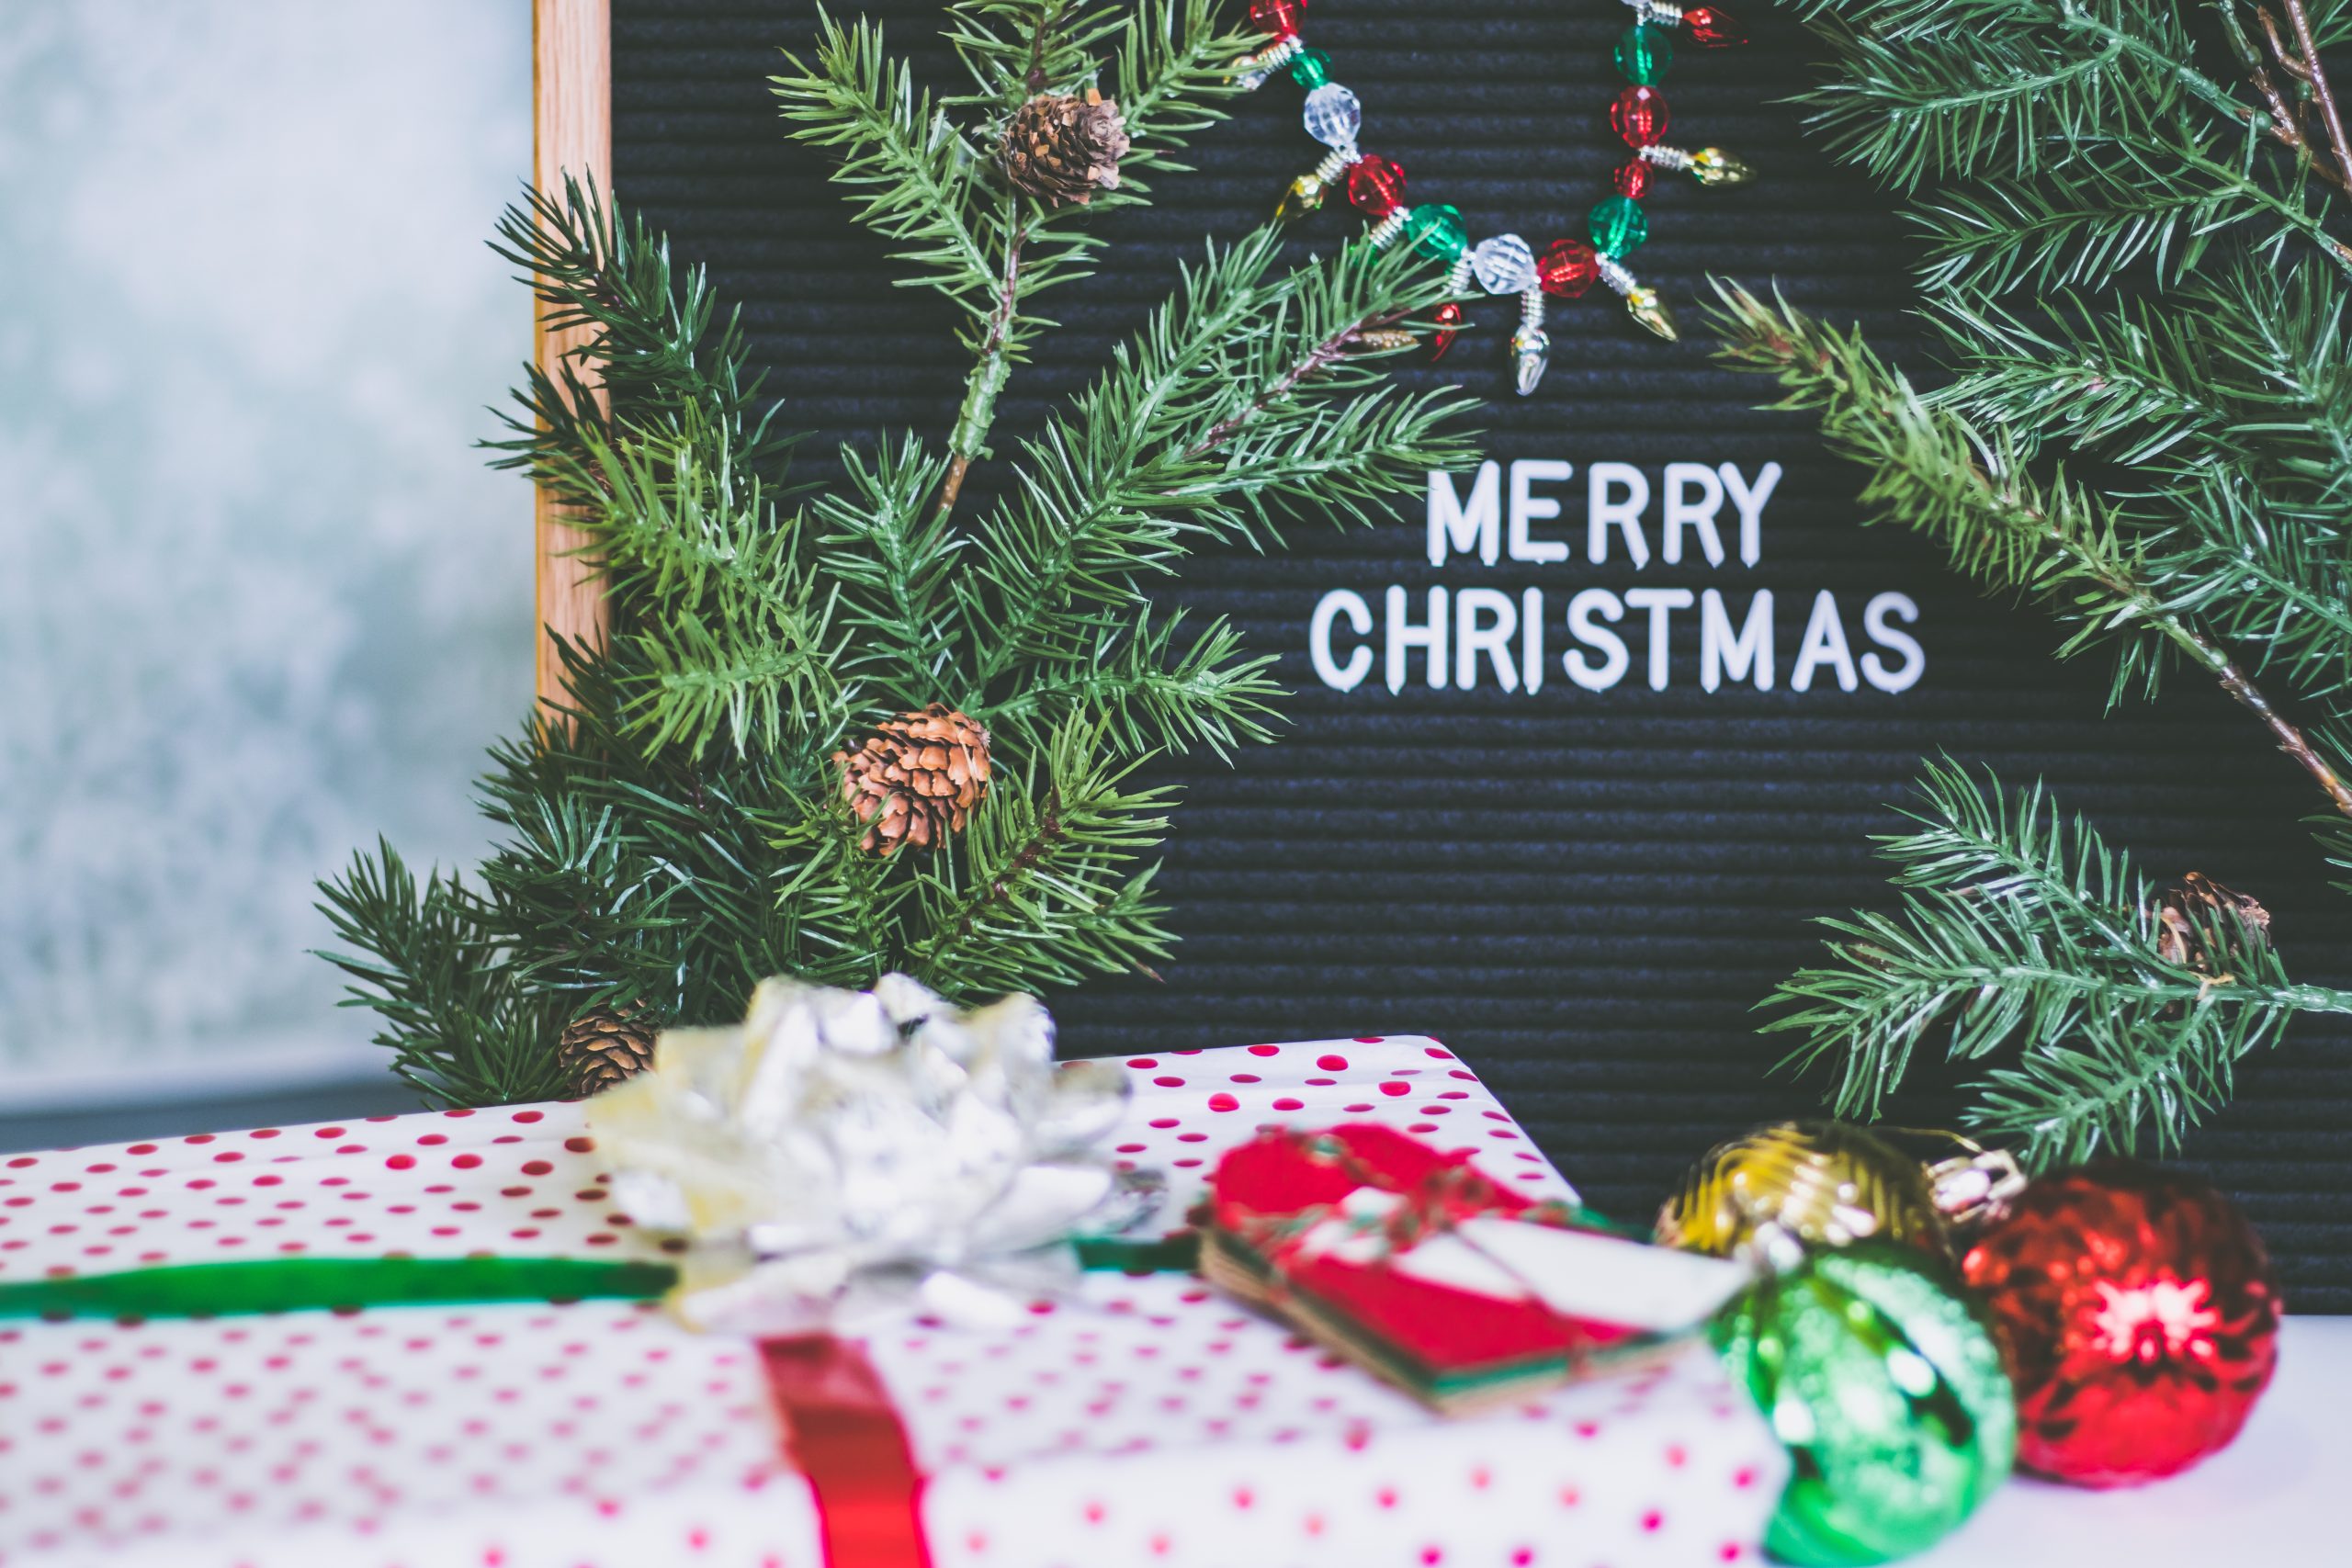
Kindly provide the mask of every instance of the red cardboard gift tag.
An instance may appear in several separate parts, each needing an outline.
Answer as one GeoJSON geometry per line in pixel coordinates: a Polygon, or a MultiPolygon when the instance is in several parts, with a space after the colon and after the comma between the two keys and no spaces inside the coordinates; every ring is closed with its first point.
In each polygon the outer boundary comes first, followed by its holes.
{"type": "Polygon", "coordinates": [[[1226,1153],[1214,1177],[1204,1269],[1222,1287],[1274,1309],[1374,1371],[1442,1410],[1475,1407],[1641,1355],[1698,1326],[1747,1277],[1741,1265],[1662,1249],[1618,1234],[1575,1207],[1556,1201],[1538,1203],[1493,1181],[1461,1154],[1445,1154],[1383,1123],[1348,1123],[1317,1134],[1273,1128],[1226,1153]]]}

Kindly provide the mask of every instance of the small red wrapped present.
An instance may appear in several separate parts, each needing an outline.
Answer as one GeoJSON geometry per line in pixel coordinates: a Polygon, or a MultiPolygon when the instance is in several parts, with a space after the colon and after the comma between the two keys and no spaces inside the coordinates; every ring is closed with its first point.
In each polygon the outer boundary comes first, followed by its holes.
{"type": "Polygon", "coordinates": [[[1531,1389],[1645,1358],[1702,1325],[1747,1278],[1743,1265],[1636,1241],[1557,1199],[1539,1203],[1492,1180],[1462,1153],[1445,1154],[1389,1125],[1359,1122],[1319,1132],[1271,1128],[1224,1155],[1214,1176],[1203,1272],[1227,1292],[1272,1308],[1319,1340],[1436,1408],[1452,1413],[1521,1397],[1531,1389]]]}

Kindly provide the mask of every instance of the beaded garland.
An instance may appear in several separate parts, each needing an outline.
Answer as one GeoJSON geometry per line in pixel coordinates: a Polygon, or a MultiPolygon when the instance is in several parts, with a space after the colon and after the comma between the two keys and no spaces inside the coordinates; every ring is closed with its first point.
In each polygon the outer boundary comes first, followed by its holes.
{"type": "MultiPolygon", "coordinates": [[[[1446,204],[1407,205],[1405,172],[1395,161],[1360,150],[1361,104],[1352,91],[1331,79],[1328,55],[1306,46],[1299,28],[1307,0],[1251,0],[1250,17],[1273,41],[1233,66],[1235,82],[1251,90],[1283,70],[1306,91],[1302,118],[1306,131],[1330,150],[1315,167],[1293,182],[1277,212],[1293,221],[1319,208],[1333,186],[1343,185],[1349,200],[1372,223],[1366,238],[1377,247],[1399,241],[1450,265],[1454,293],[1468,294],[1474,282],[1490,294],[1520,296],[1521,319],[1510,342],[1517,392],[1526,396],[1539,384],[1549,360],[1544,297],[1582,297],[1597,279],[1623,299],[1633,319],[1663,339],[1677,337],[1675,323],[1657,290],[1638,281],[1625,261],[1647,238],[1648,221],[1642,202],[1654,172],[1686,173],[1706,186],[1736,184],[1752,177],[1748,165],[1717,148],[1688,151],[1665,144],[1669,107],[1657,85],[1671,62],[1673,28],[1702,48],[1730,47],[1746,41],[1736,22],[1713,6],[1679,6],[1664,0],[1624,0],[1635,16],[1614,50],[1614,64],[1627,84],[1608,108],[1610,125],[1634,153],[1614,174],[1615,193],[1594,204],[1587,217],[1589,241],[1561,238],[1538,255],[1517,233],[1500,233],[1471,244],[1459,209],[1446,204]]],[[[1436,311],[1430,357],[1442,357],[1464,321],[1461,305],[1449,300],[1436,311]]]]}

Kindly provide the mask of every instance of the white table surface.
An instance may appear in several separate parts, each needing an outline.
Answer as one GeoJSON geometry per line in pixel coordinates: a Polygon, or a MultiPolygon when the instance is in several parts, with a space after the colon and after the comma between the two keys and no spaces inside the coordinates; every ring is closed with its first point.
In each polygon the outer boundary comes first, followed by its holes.
{"type": "Polygon", "coordinates": [[[2352,1564],[2352,1317],[2290,1317],[2283,1325],[2278,1371],[2237,1440],[2227,1450],[2181,1475],[2144,1486],[2107,1492],[2085,1491],[2019,1477],[2006,1484],[1969,1524],[1932,1552],[1904,1561],[1919,1568],[2338,1568],[2352,1564]]]}

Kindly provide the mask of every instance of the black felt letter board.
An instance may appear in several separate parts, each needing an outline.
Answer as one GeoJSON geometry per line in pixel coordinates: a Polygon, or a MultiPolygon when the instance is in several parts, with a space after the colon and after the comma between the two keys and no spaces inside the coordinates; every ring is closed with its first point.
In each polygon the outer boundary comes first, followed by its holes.
{"type": "MultiPolygon", "coordinates": [[[[1170,600],[1237,618],[1295,693],[1280,744],[1165,769],[1186,786],[1161,882],[1183,940],[1161,983],[1117,982],[1052,998],[1069,1051],[1123,1055],[1272,1039],[1427,1032],[1465,1055],[1596,1205],[1645,1216],[1690,1158],[1753,1121],[1816,1109],[1819,1084],[1772,1072],[1786,1037],[1758,1038],[1750,1008],[1815,947],[1808,917],[1890,899],[1869,853],[1925,753],[1990,763],[2012,784],[2041,777],[2164,879],[2199,869],[2265,900],[2298,977],[2345,984],[2347,914],[2298,823],[2319,799],[2225,698],[2184,674],[2162,701],[2105,714],[2106,670],[2052,662],[2056,633],[2037,612],[1980,600],[1905,532],[1858,526],[1855,472],[1825,457],[1799,418],[1750,412],[1765,387],[1709,365],[1695,297],[1710,272],[1782,288],[1799,304],[1862,320],[1890,351],[1919,356],[1905,322],[1907,245],[1881,196],[1800,138],[1798,111],[1779,101],[1811,79],[1809,39],[1792,22],[1747,6],[1747,50],[1680,52],[1667,82],[1677,145],[1732,148],[1762,172],[1756,186],[1724,192],[1660,180],[1635,270],[1663,288],[1687,329],[1677,345],[1648,339],[1603,291],[1552,310],[1552,369],[1535,397],[1513,398],[1501,355],[1513,304],[1493,301],[1445,363],[1410,375],[1479,392],[1503,537],[1492,566],[1481,559],[1475,475],[1457,479],[1468,550],[1432,567],[1425,506],[1372,531],[1298,524],[1287,553],[1209,555],[1191,564],[1170,600]],[[1480,629],[1541,594],[1543,686],[1505,692],[1498,656],[1449,657],[1440,689],[1409,640],[1401,690],[1386,683],[1389,591],[1423,624],[1432,587],[1480,629]],[[1743,562],[1734,496],[1717,511],[1721,566],[1692,523],[1668,563],[1663,522],[1670,490],[1696,513],[1724,464],[1746,483],[1779,465],[1743,562]],[[1588,508],[1594,465],[1625,464],[1652,494],[1637,523],[1652,558],[1636,570],[1622,526],[1595,564],[1588,508]],[[1594,595],[1581,620],[1625,643],[1624,676],[1590,691],[1562,662],[1577,650],[1595,685],[1611,665],[1605,640],[1573,636],[1570,605],[1587,590],[1644,593],[1613,623],[1594,595]],[[1361,639],[1343,599],[1330,612],[1334,673],[1373,654],[1360,684],[1335,691],[1308,654],[1317,604],[1351,589],[1375,622],[1361,639]],[[1773,593],[1774,687],[1759,691],[1736,644],[1759,588],[1773,593]],[[1857,678],[1848,693],[1822,629],[1805,692],[1792,682],[1820,594],[1831,594],[1857,678]],[[1707,592],[1718,595],[1714,691],[1705,690],[1707,592]],[[1668,626],[1665,687],[1653,691],[1649,628],[1668,626]]],[[[808,49],[816,13],[808,0],[615,0],[616,189],[736,299],[789,425],[816,432],[801,476],[824,478],[836,445],[904,428],[944,438],[966,369],[947,310],[925,292],[894,288],[883,244],[851,223],[821,154],[787,141],[765,86],[784,48],[808,49]]],[[[1623,152],[1601,118],[1618,85],[1608,52],[1630,15],[1616,0],[1317,0],[1310,36],[1365,106],[1364,144],[1407,167],[1413,198],[1459,206],[1473,235],[1577,236],[1623,152]]],[[[1244,233],[1321,150],[1298,127],[1299,89],[1277,78],[1194,142],[1194,174],[1159,177],[1156,206],[1109,220],[1101,274],[1037,301],[1063,328],[1015,378],[1001,412],[999,448],[1086,379],[1207,237],[1244,233]]],[[[2352,1309],[2352,1028],[2310,1018],[2280,1050],[2242,1065],[2238,1100],[2189,1139],[2186,1156],[2250,1207],[2301,1310],[2352,1309]]],[[[936,5],[870,0],[896,48],[953,91],[936,5]]],[[[1301,229],[1300,250],[1336,245],[1360,220],[1337,201],[1301,229]]],[[[1948,1118],[1953,1101],[1928,1084],[1901,1108],[1907,1121],[1948,1118]]],[[[1605,499],[1626,500],[1633,482],[1608,469],[1605,499]]]]}

